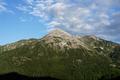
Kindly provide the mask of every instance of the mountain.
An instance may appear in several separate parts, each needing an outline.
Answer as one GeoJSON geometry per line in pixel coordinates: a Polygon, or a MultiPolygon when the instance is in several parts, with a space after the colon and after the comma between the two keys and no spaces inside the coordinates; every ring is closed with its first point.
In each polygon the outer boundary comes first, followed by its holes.
{"type": "Polygon", "coordinates": [[[81,46],[82,47],[87,48],[87,46],[85,46],[85,45],[81,40],[80,42],[79,37],[72,36],[72,35],[68,33],[63,31],[64,30],[57,29],[53,31],[49,33],[49,34],[42,38],[43,41],[49,45],[51,45],[56,47],[60,46],[58,47],[65,48],[63,47],[70,48],[77,48],[81,46]]]}
{"type": "Polygon", "coordinates": [[[120,76],[120,45],[116,43],[102,39],[98,37],[92,35],[82,36],[74,36],[62,30],[58,29],[57,29],[47,34],[47,35],[40,39],[35,39],[21,40],[14,43],[8,44],[1,46],[0,47],[0,74],[3,74],[12,72],[16,72],[20,74],[29,76],[38,77],[50,76],[51,77],[62,80],[109,80],[116,77],[120,76]]]}

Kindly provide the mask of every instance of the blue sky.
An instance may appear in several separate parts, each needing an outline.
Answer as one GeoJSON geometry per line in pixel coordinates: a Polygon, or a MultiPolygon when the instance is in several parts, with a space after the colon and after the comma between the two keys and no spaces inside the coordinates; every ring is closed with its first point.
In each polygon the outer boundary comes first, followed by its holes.
{"type": "Polygon", "coordinates": [[[22,3],[18,0],[7,0],[3,2],[7,5],[4,6],[8,9],[7,10],[0,12],[0,44],[4,44],[13,42],[23,39],[35,38],[39,38],[46,34],[47,32],[45,22],[41,20],[41,21],[36,17],[25,14],[18,10],[17,10],[16,6],[20,3],[22,3]]]}
{"type": "Polygon", "coordinates": [[[120,0],[0,0],[0,44],[5,44],[17,41],[22,39],[35,38],[40,38],[45,35],[49,31],[56,28],[60,28],[71,33],[78,35],[95,35],[102,38],[116,42],[120,43],[120,0]]]}

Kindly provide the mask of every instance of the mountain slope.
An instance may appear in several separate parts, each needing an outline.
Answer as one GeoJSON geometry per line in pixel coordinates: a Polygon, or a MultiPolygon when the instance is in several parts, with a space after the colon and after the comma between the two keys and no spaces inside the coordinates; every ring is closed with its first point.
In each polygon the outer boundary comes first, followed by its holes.
{"type": "Polygon", "coordinates": [[[58,79],[65,80],[97,80],[101,78],[102,77],[107,75],[107,79],[111,77],[111,75],[118,76],[119,76],[120,70],[118,69],[120,64],[119,59],[120,61],[120,45],[109,41],[104,40],[94,36],[82,36],[84,37],[70,35],[70,34],[61,30],[58,29],[51,32],[47,35],[40,39],[36,39],[24,40],[20,41],[10,44],[2,46],[1,45],[0,60],[0,73],[17,72],[21,74],[27,75],[30,76],[50,76],[58,79]],[[115,74],[118,73],[117,75],[115,74]]]}

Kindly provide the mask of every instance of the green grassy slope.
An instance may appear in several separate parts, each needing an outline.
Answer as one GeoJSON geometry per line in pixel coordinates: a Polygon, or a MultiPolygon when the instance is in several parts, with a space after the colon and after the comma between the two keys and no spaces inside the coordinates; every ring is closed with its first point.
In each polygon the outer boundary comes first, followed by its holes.
{"type": "MultiPolygon", "coordinates": [[[[43,41],[41,40],[23,41],[24,45],[22,45],[13,49],[8,49],[2,50],[5,48],[1,47],[0,58],[0,73],[17,72],[21,74],[32,76],[49,76],[57,78],[63,80],[96,80],[101,79],[102,76],[104,79],[108,79],[112,77],[111,76],[115,77],[116,76],[120,76],[120,71],[118,67],[114,67],[113,65],[119,66],[119,52],[120,48],[112,47],[115,46],[116,46],[116,44],[102,40],[98,41],[93,39],[84,38],[84,40],[85,44],[89,46],[91,49],[89,50],[81,46],[78,48],[69,48],[59,49],[59,45],[57,48],[52,46],[50,46],[43,41]]],[[[17,43],[14,44],[14,45],[15,46],[17,43]]],[[[21,44],[20,42],[19,46],[21,44]]]]}

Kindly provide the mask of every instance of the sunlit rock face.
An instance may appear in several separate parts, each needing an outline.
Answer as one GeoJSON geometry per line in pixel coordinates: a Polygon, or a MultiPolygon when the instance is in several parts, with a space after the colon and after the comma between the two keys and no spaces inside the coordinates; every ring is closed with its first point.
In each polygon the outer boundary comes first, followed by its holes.
{"type": "Polygon", "coordinates": [[[33,46],[40,40],[34,39],[30,39],[28,40],[21,40],[14,43],[8,44],[1,46],[1,50],[2,52],[12,50],[18,48],[22,46],[29,45],[33,45],[33,46]]]}

